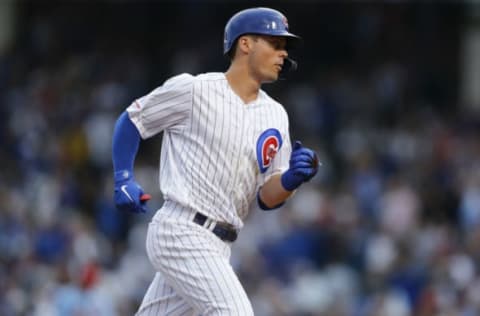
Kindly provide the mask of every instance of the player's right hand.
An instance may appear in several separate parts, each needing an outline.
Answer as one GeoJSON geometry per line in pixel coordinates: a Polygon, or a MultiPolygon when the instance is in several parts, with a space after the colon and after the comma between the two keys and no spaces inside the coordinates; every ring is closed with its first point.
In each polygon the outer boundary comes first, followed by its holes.
{"type": "Polygon", "coordinates": [[[281,182],[283,187],[288,191],[292,191],[299,187],[302,183],[308,181],[315,176],[318,170],[319,162],[318,157],[314,151],[310,149],[303,146],[300,141],[295,141],[292,151],[289,164],[289,169],[282,175],[281,182]]]}
{"type": "Polygon", "coordinates": [[[152,198],[149,194],[145,194],[142,188],[133,178],[124,179],[120,181],[115,181],[114,198],[114,202],[117,208],[122,211],[128,211],[136,213],[143,213],[147,212],[146,202],[152,198]]]}

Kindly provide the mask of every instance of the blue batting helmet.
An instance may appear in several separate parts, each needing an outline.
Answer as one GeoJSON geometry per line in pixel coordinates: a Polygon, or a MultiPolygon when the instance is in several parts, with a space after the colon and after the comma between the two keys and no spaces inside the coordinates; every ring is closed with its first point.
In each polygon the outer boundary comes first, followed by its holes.
{"type": "Polygon", "coordinates": [[[268,8],[259,7],[244,10],[237,13],[228,21],[225,27],[224,40],[224,54],[228,54],[234,45],[235,41],[241,36],[247,34],[254,34],[287,37],[287,48],[295,44],[300,38],[300,37],[289,32],[287,19],[283,14],[276,10],[268,8]]]}

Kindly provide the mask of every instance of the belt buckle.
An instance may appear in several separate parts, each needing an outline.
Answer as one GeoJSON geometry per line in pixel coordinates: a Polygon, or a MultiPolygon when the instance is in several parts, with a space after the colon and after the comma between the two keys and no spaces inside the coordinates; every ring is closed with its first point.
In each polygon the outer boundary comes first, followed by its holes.
{"type": "Polygon", "coordinates": [[[217,223],[212,219],[208,217],[207,217],[203,225],[202,226],[212,231],[216,225],[217,223]]]}

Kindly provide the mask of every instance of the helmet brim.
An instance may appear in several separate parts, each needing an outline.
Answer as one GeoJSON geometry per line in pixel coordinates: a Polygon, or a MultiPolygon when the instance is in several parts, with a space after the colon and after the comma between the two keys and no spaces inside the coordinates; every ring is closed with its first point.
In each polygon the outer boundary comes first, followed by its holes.
{"type": "Polygon", "coordinates": [[[287,34],[289,35],[283,35],[287,40],[287,50],[294,49],[298,47],[302,42],[302,38],[294,34],[290,33],[287,34]]]}
{"type": "Polygon", "coordinates": [[[250,35],[271,36],[275,36],[282,37],[286,38],[287,42],[286,47],[287,51],[289,51],[298,47],[303,41],[301,37],[289,32],[280,32],[278,34],[272,33],[249,32],[251,33],[248,33],[240,34],[229,47],[231,47],[227,50],[223,52],[225,56],[229,56],[229,55],[232,50],[236,45],[236,41],[242,36],[252,34],[250,35]]]}
{"type": "MultiPolygon", "coordinates": [[[[286,48],[288,52],[288,50],[297,48],[302,42],[302,38],[292,33],[288,32],[282,32],[277,34],[273,33],[247,33],[250,34],[260,35],[267,36],[271,36],[282,37],[286,38],[287,42],[286,48]]],[[[242,34],[245,35],[247,34],[242,34]]]]}

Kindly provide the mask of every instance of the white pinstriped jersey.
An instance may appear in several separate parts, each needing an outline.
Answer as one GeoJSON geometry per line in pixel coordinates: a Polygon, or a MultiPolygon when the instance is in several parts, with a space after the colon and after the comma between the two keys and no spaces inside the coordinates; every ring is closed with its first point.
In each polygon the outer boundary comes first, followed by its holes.
{"type": "Polygon", "coordinates": [[[202,213],[217,221],[228,222],[240,229],[258,189],[272,175],[287,170],[291,149],[288,127],[288,117],[283,107],[261,90],[256,100],[247,104],[231,89],[224,73],[208,73],[195,76],[184,74],[173,77],[147,95],[136,100],[127,109],[131,119],[144,139],[164,131],[160,162],[160,187],[165,199],[202,213]]]}

